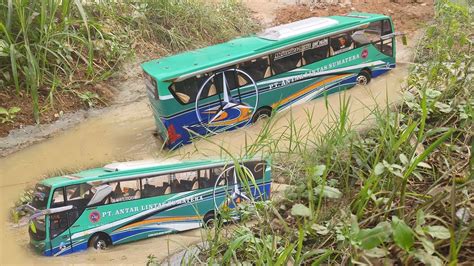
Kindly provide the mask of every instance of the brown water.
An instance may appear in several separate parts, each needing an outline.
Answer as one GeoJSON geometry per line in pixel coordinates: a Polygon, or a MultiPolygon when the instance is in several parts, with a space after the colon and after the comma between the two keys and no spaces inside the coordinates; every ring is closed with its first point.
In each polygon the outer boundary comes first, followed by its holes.
{"type": "MultiPolygon", "coordinates": [[[[209,138],[215,145],[204,139],[173,152],[161,151],[161,142],[152,136],[155,127],[151,112],[145,99],[110,111],[99,117],[86,120],[80,125],[53,138],[22,150],[0,160],[0,197],[1,202],[0,251],[0,264],[26,264],[114,263],[135,264],[144,264],[149,254],[153,254],[160,260],[170,253],[174,253],[184,247],[201,241],[201,230],[195,230],[183,233],[154,238],[114,247],[104,252],[98,252],[91,250],[56,258],[43,257],[35,254],[28,248],[28,236],[26,227],[15,228],[7,221],[8,209],[26,187],[32,186],[39,180],[59,170],[68,170],[72,171],[98,166],[113,161],[133,160],[164,157],[174,155],[196,158],[207,156],[219,156],[221,151],[217,145],[221,145],[230,151],[239,154],[247,141],[253,141],[262,127],[262,122],[236,131],[223,133],[209,138]]],[[[387,102],[393,103],[400,99],[400,85],[407,73],[407,65],[399,64],[397,68],[382,76],[375,79],[366,87],[357,86],[343,93],[351,98],[350,115],[352,123],[357,124],[368,121],[369,110],[377,105],[386,106],[387,102]]],[[[277,115],[276,132],[288,124],[288,119],[292,118],[297,126],[307,126],[306,111],[315,110],[312,123],[316,124],[322,121],[327,121],[327,114],[324,99],[319,99],[293,108],[277,115]]],[[[336,111],[339,107],[339,94],[333,94],[328,97],[328,104],[336,111]]]]}

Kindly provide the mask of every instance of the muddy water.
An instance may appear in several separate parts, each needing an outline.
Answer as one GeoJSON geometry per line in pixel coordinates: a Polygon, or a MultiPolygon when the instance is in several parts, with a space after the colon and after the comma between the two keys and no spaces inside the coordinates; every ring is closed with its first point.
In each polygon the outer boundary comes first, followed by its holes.
{"type": "MultiPolygon", "coordinates": [[[[89,251],[56,258],[47,258],[34,254],[28,247],[27,227],[16,228],[6,221],[8,209],[26,187],[32,186],[39,180],[59,170],[73,171],[96,166],[113,161],[133,160],[151,158],[159,158],[176,155],[197,158],[205,156],[218,156],[222,153],[219,145],[238,155],[247,141],[251,143],[256,137],[262,127],[261,123],[236,131],[223,133],[182,148],[173,153],[161,151],[161,142],[152,136],[154,122],[146,100],[142,100],[109,111],[100,117],[88,119],[78,126],[53,138],[15,153],[0,160],[0,198],[1,202],[0,251],[0,264],[21,264],[25,263],[46,264],[93,263],[135,263],[143,264],[149,254],[154,254],[160,260],[190,244],[200,242],[202,231],[198,230],[150,239],[115,247],[104,252],[89,251]]],[[[407,66],[400,63],[395,70],[373,80],[368,87],[357,86],[341,94],[330,94],[327,100],[332,109],[338,110],[342,94],[350,98],[350,117],[353,124],[370,121],[367,117],[374,106],[385,106],[387,102],[392,103],[400,99],[400,85],[407,73],[407,66]]],[[[324,99],[319,99],[293,108],[278,115],[275,132],[287,126],[289,118],[294,120],[296,126],[307,126],[306,113],[314,110],[313,123],[328,122],[324,99]]]]}

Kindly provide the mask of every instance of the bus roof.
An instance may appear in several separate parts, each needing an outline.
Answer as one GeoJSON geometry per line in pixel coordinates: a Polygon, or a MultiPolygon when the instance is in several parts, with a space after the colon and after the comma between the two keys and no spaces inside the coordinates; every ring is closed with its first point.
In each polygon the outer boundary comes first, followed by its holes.
{"type": "Polygon", "coordinates": [[[191,73],[200,72],[216,66],[219,66],[255,56],[261,53],[289,45],[297,43],[310,37],[316,37],[325,35],[338,30],[343,30],[349,27],[365,24],[377,20],[390,18],[387,15],[353,12],[344,16],[316,17],[270,28],[260,34],[247,37],[239,38],[223,43],[154,60],[146,62],[141,65],[144,71],[156,79],[162,81],[172,80],[191,73]]]}
{"type": "MultiPolygon", "coordinates": [[[[39,183],[53,188],[82,183],[118,179],[122,177],[134,177],[149,174],[158,174],[173,171],[179,171],[188,169],[214,165],[224,164],[229,162],[229,160],[219,159],[210,159],[206,160],[186,161],[167,160],[161,161],[138,161],[108,164],[103,167],[85,170],[77,173],[67,175],[52,177],[43,180],[39,183]]],[[[247,159],[251,161],[255,159],[247,159]]]]}

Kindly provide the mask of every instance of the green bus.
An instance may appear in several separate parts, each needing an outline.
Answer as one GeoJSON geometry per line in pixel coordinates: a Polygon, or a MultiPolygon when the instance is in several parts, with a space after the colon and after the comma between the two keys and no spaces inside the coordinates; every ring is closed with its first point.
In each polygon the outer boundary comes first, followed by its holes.
{"type": "Polygon", "coordinates": [[[29,229],[30,243],[34,249],[47,256],[63,255],[93,247],[97,249],[103,249],[113,244],[120,244],[145,238],[197,228],[214,220],[223,209],[231,210],[231,217],[238,220],[238,213],[233,211],[240,201],[256,201],[269,199],[271,184],[271,168],[268,160],[248,159],[237,163],[221,160],[206,160],[181,162],[171,161],[159,162],[141,161],[109,164],[101,168],[92,169],[73,174],[47,178],[36,185],[32,202],[23,207],[31,213],[29,229]]]}
{"type": "Polygon", "coordinates": [[[344,16],[314,17],[291,23],[270,28],[257,35],[235,39],[228,42],[142,63],[147,91],[156,122],[158,135],[162,137],[167,147],[171,149],[190,142],[195,136],[212,134],[241,127],[293,105],[305,102],[323,95],[349,88],[357,84],[367,84],[371,78],[376,77],[395,67],[395,33],[391,18],[385,15],[365,13],[351,13],[344,16]]]}

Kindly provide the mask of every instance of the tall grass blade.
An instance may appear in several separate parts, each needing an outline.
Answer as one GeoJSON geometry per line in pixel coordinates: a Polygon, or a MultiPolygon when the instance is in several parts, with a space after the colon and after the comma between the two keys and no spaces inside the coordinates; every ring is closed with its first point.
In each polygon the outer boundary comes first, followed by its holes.
{"type": "Polygon", "coordinates": [[[10,44],[10,51],[11,69],[14,82],[17,95],[21,94],[20,93],[20,88],[18,71],[17,58],[17,53],[15,48],[15,44],[11,43],[13,44],[10,44]]]}
{"type": "Polygon", "coordinates": [[[78,9],[83,22],[86,29],[87,35],[87,42],[86,44],[88,48],[88,61],[87,59],[88,67],[88,73],[89,75],[93,73],[93,59],[94,54],[90,31],[88,23],[88,18],[86,13],[81,2],[81,0],[74,0],[75,4],[76,5],[78,9]]]}

